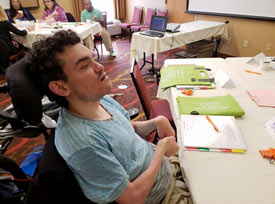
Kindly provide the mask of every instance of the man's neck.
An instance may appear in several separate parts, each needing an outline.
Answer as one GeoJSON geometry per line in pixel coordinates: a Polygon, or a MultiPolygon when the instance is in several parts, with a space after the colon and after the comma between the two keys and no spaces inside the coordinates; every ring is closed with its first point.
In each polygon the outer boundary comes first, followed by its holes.
{"type": "Polygon", "coordinates": [[[92,12],[94,9],[92,6],[91,9],[87,10],[90,12],[92,12]]]}
{"type": "Polygon", "coordinates": [[[68,110],[73,113],[78,115],[84,118],[94,120],[104,120],[111,119],[112,116],[109,113],[100,103],[100,101],[97,101],[97,102],[90,103],[92,102],[86,103],[81,103],[70,105],[69,104],[68,110]]]}

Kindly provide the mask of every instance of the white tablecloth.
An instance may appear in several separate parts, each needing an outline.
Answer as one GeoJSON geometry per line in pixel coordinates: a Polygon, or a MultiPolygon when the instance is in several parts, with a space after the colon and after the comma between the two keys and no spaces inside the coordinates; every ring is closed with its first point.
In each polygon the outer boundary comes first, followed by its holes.
{"type": "Polygon", "coordinates": [[[175,48],[183,46],[188,43],[190,43],[209,38],[217,36],[222,36],[227,39],[227,26],[224,22],[201,21],[195,21],[193,22],[185,23],[180,25],[179,32],[175,33],[168,33],[166,32],[164,37],[160,38],[145,36],[138,33],[133,33],[131,43],[131,58],[136,58],[136,59],[140,58],[141,54],[145,52],[147,56],[153,54],[157,59],[157,53],[169,50],[175,48]]]}
{"type": "Polygon", "coordinates": [[[256,89],[268,89],[275,90],[275,70],[269,69],[271,70],[266,71],[264,70],[260,70],[259,66],[255,65],[252,65],[245,63],[251,59],[251,57],[235,57],[237,58],[231,57],[233,58],[226,58],[226,62],[242,77],[244,78],[251,88],[256,89]],[[262,73],[264,75],[258,75],[251,73],[245,72],[245,70],[249,70],[262,73]]]}
{"type": "MultiPolygon", "coordinates": [[[[232,153],[211,152],[185,151],[182,141],[184,137],[181,133],[181,122],[176,101],[176,97],[182,94],[174,88],[168,89],[162,96],[166,97],[169,102],[174,120],[177,127],[177,136],[180,147],[179,155],[180,157],[180,163],[187,177],[187,183],[191,192],[195,204],[275,204],[275,165],[270,163],[268,159],[263,159],[259,153],[259,149],[268,149],[271,147],[275,148],[275,142],[269,134],[265,131],[264,125],[266,121],[275,116],[275,109],[259,107],[251,99],[245,91],[252,88],[252,83],[249,78],[252,75],[241,75],[223,59],[219,58],[208,58],[206,59],[180,59],[166,60],[164,64],[166,66],[170,64],[192,64],[201,65],[212,69],[213,73],[217,72],[219,69],[223,69],[226,73],[233,81],[236,86],[235,88],[219,88],[212,90],[195,90],[193,96],[215,96],[231,94],[245,111],[245,115],[240,118],[236,118],[237,123],[247,146],[247,150],[244,154],[232,153]]],[[[257,76],[265,78],[266,84],[271,84],[275,82],[274,77],[269,79],[268,75],[257,76]]],[[[254,86],[256,87],[257,81],[254,86]]]]}
{"type": "Polygon", "coordinates": [[[76,32],[82,40],[86,39],[88,37],[97,33],[101,31],[102,29],[100,24],[96,22],[96,23],[87,24],[85,23],[58,23],[58,25],[62,25],[62,28],[56,29],[54,28],[56,24],[55,23],[52,25],[48,26],[40,24],[41,27],[38,26],[40,25],[36,25],[36,29],[32,31],[28,32],[29,33],[25,36],[20,36],[13,34],[12,33],[12,38],[26,47],[31,48],[33,43],[39,40],[39,39],[43,39],[52,35],[56,32],[62,29],[66,30],[70,29],[76,32]]]}

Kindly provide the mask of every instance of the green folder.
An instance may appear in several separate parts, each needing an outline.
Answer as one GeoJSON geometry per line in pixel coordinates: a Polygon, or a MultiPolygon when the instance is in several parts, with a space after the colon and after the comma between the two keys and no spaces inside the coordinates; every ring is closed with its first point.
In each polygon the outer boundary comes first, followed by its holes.
{"type": "Polygon", "coordinates": [[[194,65],[190,64],[192,65],[180,65],[168,66],[167,68],[163,68],[160,70],[161,78],[160,86],[163,90],[164,89],[177,85],[192,85],[196,86],[197,85],[202,85],[209,86],[213,83],[211,83],[207,72],[204,66],[200,66],[194,65]]]}
{"type": "Polygon", "coordinates": [[[245,112],[244,111],[232,96],[230,94],[225,96],[209,97],[180,97],[182,96],[177,97],[177,101],[179,106],[179,113],[182,114],[189,114],[210,115],[214,115],[233,116],[238,117],[243,116],[245,112]]]}

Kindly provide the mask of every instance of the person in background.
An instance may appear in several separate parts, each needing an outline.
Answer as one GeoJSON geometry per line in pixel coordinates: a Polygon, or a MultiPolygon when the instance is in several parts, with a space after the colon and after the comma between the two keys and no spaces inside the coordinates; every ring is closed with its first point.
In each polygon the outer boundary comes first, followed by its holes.
{"type": "Polygon", "coordinates": [[[12,40],[10,32],[14,33],[21,36],[27,35],[27,30],[30,31],[33,30],[33,27],[29,27],[25,30],[20,30],[18,29],[9,22],[6,13],[2,7],[0,5],[0,45],[1,49],[0,60],[0,70],[1,72],[5,72],[9,64],[9,56],[16,54],[19,50],[23,48],[23,46],[12,40]]]}
{"type": "Polygon", "coordinates": [[[29,69],[38,86],[46,93],[50,100],[56,101],[61,107],[59,114],[58,122],[55,132],[55,147],[73,173],[86,197],[95,203],[109,203],[113,202],[127,204],[143,203],[152,204],[156,203],[169,204],[183,203],[192,204],[190,193],[178,187],[174,177],[182,175],[180,169],[173,166],[174,162],[169,158],[178,152],[179,147],[176,141],[175,132],[166,117],[161,116],[145,121],[131,121],[127,112],[122,106],[108,95],[112,89],[112,84],[102,65],[95,61],[93,57],[93,52],[82,44],[79,37],[75,32],[62,30],[47,38],[34,43],[32,48],[28,54],[27,60],[30,65],[29,69]],[[144,138],[156,129],[160,138],[157,145],[147,142],[144,138]]]}
{"type": "Polygon", "coordinates": [[[31,20],[35,21],[35,19],[31,13],[27,8],[23,8],[19,0],[10,0],[10,9],[6,11],[10,22],[14,23],[17,19],[21,21],[26,21],[24,20],[33,21],[31,20]]]}
{"type": "Polygon", "coordinates": [[[56,21],[64,22],[68,22],[64,9],[60,7],[56,1],[57,0],[43,0],[45,7],[43,14],[43,15],[42,19],[47,21],[48,22],[58,22],[56,21]]]}
{"type": "MultiPolygon", "coordinates": [[[[99,22],[102,26],[103,22],[102,12],[96,9],[92,6],[92,2],[89,0],[85,0],[83,1],[85,9],[82,11],[81,16],[81,20],[82,22],[86,22],[88,19],[90,20],[99,22]]],[[[100,33],[101,36],[106,49],[110,54],[110,56],[115,57],[116,57],[115,53],[114,52],[110,35],[106,29],[107,28],[102,27],[102,31],[100,33]]]]}

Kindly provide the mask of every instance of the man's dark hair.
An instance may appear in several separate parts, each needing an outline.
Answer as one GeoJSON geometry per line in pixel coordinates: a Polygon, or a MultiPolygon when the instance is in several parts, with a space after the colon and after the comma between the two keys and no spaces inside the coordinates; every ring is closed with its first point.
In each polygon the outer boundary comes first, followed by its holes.
{"type": "Polygon", "coordinates": [[[68,107],[68,102],[65,97],[59,96],[55,94],[50,90],[48,86],[51,81],[60,80],[67,81],[67,77],[63,70],[63,66],[64,62],[57,58],[57,54],[64,51],[65,47],[74,45],[80,42],[80,38],[76,33],[71,30],[65,31],[63,30],[56,33],[52,36],[34,43],[32,48],[29,52],[27,56],[27,60],[30,64],[30,70],[34,79],[41,90],[41,92],[47,95],[51,101],[55,101],[63,107],[68,107]]]}

